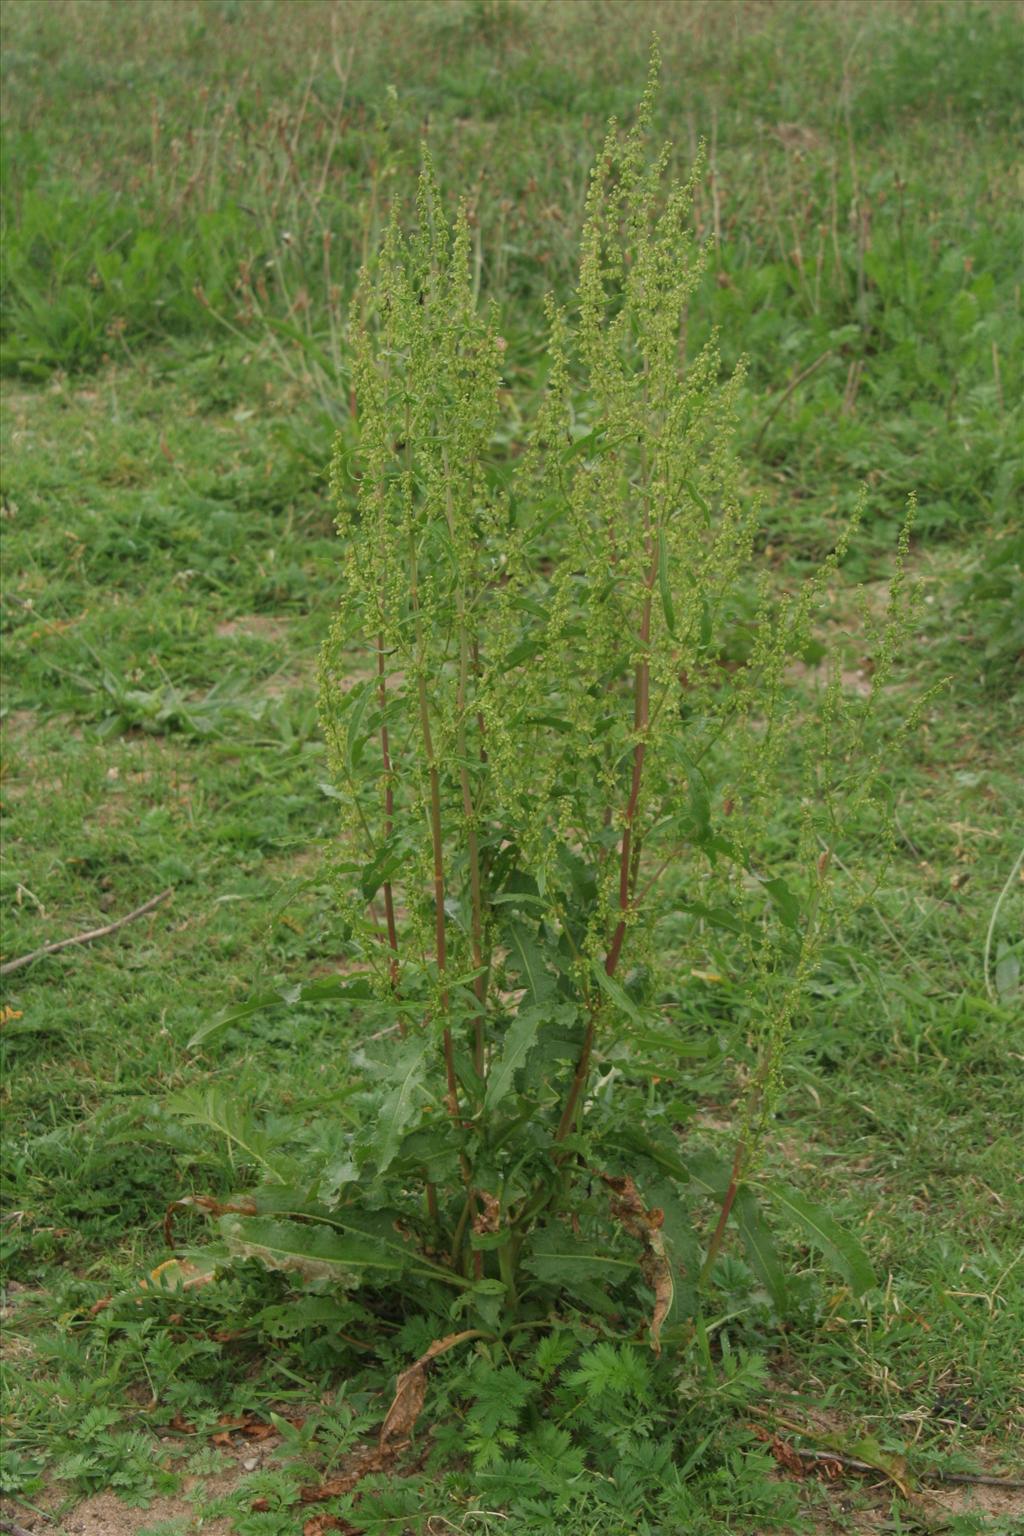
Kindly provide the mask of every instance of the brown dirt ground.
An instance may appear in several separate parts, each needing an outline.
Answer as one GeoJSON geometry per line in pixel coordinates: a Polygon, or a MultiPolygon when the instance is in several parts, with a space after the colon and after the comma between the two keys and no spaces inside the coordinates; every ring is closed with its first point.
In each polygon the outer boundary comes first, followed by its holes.
{"type": "MultiPolygon", "coordinates": [[[[12,1498],[0,1498],[0,1532],[5,1529],[3,1521],[11,1522],[30,1536],[134,1536],[155,1526],[175,1521],[185,1536],[233,1536],[234,1524],[227,1516],[203,1521],[192,1499],[198,1492],[204,1500],[219,1499],[229,1494],[257,1467],[273,1464],[273,1449],[279,1442],[276,1435],[255,1445],[244,1442],[224,1450],[225,1470],[208,1476],[184,1476],[179,1493],[156,1498],[145,1508],[127,1504],[111,1491],[94,1494],[58,1513],[67,1503],[66,1489],[56,1481],[48,1482],[44,1490],[33,1496],[34,1511],[12,1498]]],[[[181,1442],[174,1442],[176,1448],[181,1449],[181,1442]]]]}

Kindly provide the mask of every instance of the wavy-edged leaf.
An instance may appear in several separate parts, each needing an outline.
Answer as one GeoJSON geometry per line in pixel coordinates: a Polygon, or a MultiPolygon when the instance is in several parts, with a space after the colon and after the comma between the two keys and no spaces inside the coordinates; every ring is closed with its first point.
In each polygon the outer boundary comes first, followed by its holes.
{"type": "Polygon", "coordinates": [[[788,1289],[786,1277],[773,1239],[756,1198],[748,1187],[742,1185],[737,1191],[733,1207],[733,1213],[743,1240],[752,1268],[765,1286],[780,1317],[785,1316],[788,1306],[788,1289]]]}
{"type": "Polygon", "coordinates": [[[739,916],[728,908],[710,907],[698,901],[680,900],[679,905],[681,910],[706,922],[710,926],[742,936],[758,939],[761,935],[761,930],[753,923],[739,916]]]}
{"type": "Polygon", "coordinates": [[[801,912],[800,901],[783,878],[778,877],[770,879],[762,880],[761,884],[768,894],[778,914],[780,922],[786,927],[794,931],[799,931],[801,912]]]}
{"type": "Polygon", "coordinates": [[[509,922],[503,931],[508,944],[509,951],[506,961],[507,968],[517,974],[525,990],[528,1003],[539,1004],[554,992],[556,983],[554,977],[545,965],[542,952],[534,936],[524,924],[517,922],[509,922]]]}
{"type": "Polygon", "coordinates": [[[700,1254],[694,1223],[694,1211],[687,1191],[680,1191],[677,1181],[655,1175],[652,1181],[645,1182],[645,1192],[653,1207],[660,1208],[663,1218],[661,1229],[667,1254],[674,1270],[674,1292],[672,1306],[665,1320],[667,1325],[674,1325],[694,1316],[697,1308],[696,1280],[700,1269],[700,1254]]]}
{"type": "Polygon", "coordinates": [[[369,681],[355,684],[346,697],[348,701],[355,700],[351,708],[346,736],[346,751],[349,771],[352,775],[358,767],[369,731],[362,731],[362,722],[368,705],[373,695],[373,684],[369,681]]]}
{"type": "Polygon", "coordinates": [[[594,961],[594,973],[600,987],[619,1010],[641,1025],[644,1021],[643,1015],[625,989],[612,977],[608,975],[603,962],[594,961]]]}
{"type": "Polygon", "coordinates": [[[397,1155],[405,1132],[415,1118],[423,1100],[423,1090],[429,1052],[435,1046],[431,1036],[425,1032],[406,1038],[397,1053],[391,1087],[380,1106],[373,1124],[373,1156],[380,1174],[385,1171],[397,1155]]]}
{"type": "Polygon", "coordinates": [[[467,1288],[473,1283],[421,1254],[412,1236],[404,1233],[400,1212],[381,1210],[370,1211],[356,1205],[331,1208],[308,1196],[299,1189],[278,1187],[258,1189],[249,1196],[258,1216],[284,1219],[291,1217],[324,1225],[341,1233],[364,1239],[382,1251],[390,1253],[403,1270],[438,1279],[460,1288],[467,1288]]]}
{"type": "Polygon", "coordinates": [[[687,479],[682,482],[685,489],[704,515],[706,523],[710,524],[712,513],[708,502],[692,479],[687,479]]]}
{"type": "Polygon", "coordinates": [[[877,1285],[876,1278],[868,1256],[855,1237],[838,1225],[824,1209],[807,1200],[797,1191],[787,1186],[770,1183],[762,1186],[784,1213],[794,1221],[810,1244],[817,1248],[847,1282],[856,1296],[877,1285]]]}
{"type": "Polygon", "coordinates": [[[670,1055],[683,1059],[706,1060],[717,1058],[721,1053],[721,1048],[716,1039],[708,1039],[697,1041],[690,1041],[677,1038],[668,1033],[644,1028],[629,1032],[628,1038],[631,1044],[653,1051],[663,1051],[670,1055]]]}
{"type": "Polygon", "coordinates": [[[360,886],[363,896],[368,902],[373,900],[381,886],[392,879],[407,861],[407,851],[395,835],[380,843],[372,860],[363,868],[360,878],[360,886]]]}
{"type": "MultiPolygon", "coordinates": [[[[344,1001],[354,1005],[375,1002],[369,980],[364,977],[346,981],[340,977],[332,976],[280,987],[256,996],[243,1005],[206,1022],[188,1041],[187,1049],[195,1049],[228,1028],[270,1008],[325,1001],[344,1001]]],[[[401,1009],[401,1005],[377,1002],[377,1006],[389,1009],[401,1009]]]]}
{"type": "Polygon", "coordinates": [[[492,1065],[488,1077],[485,1098],[485,1111],[493,1110],[510,1091],[513,1086],[515,1073],[523,1066],[536,1041],[537,1033],[547,1015],[547,1010],[535,1005],[520,1010],[510,1024],[504,1038],[501,1055],[492,1065]]]}
{"type": "Polygon", "coordinates": [[[674,1147],[651,1137],[636,1126],[624,1126],[613,1130],[607,1130],[602,1135],[602,1144],[607,1147],[617,1148],[633,1156],[645,1157],[655,1166],[701,1197],[710,1197],[720,1201],[724,1198],[730,1181],[730,1163],[709,1153],[699,1152],[684,1160],[674,1147]]]}
{"type": "Polygon", "coordinates": [[[407,1267],[404,1256],[361,1233],[339,1231],[330,1227],[264,1217],[228,1215],[220,1219],[220,1230],[231,1251],[238,1257],[259,1259],[267,1268],[297,1273],[305,1280],[327,1279],[349,1290],[355,1290],[369,1278],[379,1281],[398,1275],[407,1267]]]}
{"type": "Polygon", "coordinates": [[[537,1230],[531,1237],[529,1254],[523,1261],[523,1268],[548,1284],[563,1286],[570,1290],[582,1281],[603,1280],[616,1284],[638,1270],[637,1260],[612,1254],[597,1244],[578,1237],[568,1228],[558,1223],[537,1230]]]}
{"type": "Polygon", "coordinates": [[[649,1327],[651,1347],[655,1354],[661,1353],[661,1330],[675,1303],[675,1270],[663,1231],[664,1211],[659,1208],[648,1208],[631,1174],[615,1175],[604,1173],[599,1176],[608,1188],[611,1214],[631,1236],[642,1244],[643,1251],[640,1261],[641,1273],[654,1295],[654,1306],[649,1327]]]}

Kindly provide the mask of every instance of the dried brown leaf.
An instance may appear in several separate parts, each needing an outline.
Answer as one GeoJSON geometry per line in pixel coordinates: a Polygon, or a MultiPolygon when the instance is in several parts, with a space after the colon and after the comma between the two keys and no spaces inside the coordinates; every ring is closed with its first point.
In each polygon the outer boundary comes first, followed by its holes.
{"type": "Polygon", "coordinates": [[[384,1460],[377,1450],[373,1450],[362,1455],[354,1464],[348,1472],[326,1480],[319,1484],[300,1487],[300,1500],[305,1504],[323,1502],[350,1492],[362,1478],[373,1472],[383,1470],[384,1460]]]}
{"type": "Polygon", "coordinates": [[[341,1517],[329,1514],[320,1514],[311,1517],[303,1526],[303,1536],[324,1536],[324,1533],[336,1531],[343,1533],[343,1536],[362,1536],[362,1528],[355,1525],[341,1517]]]}
{"type": "Polygon", "coordinates": [[[660,1208],[647,1209],[632,1176],[601,1174],[601,1178],[610,1192],[610,1212],[632,1237],[644,1246],[639,1268],[655,1299],[649,1330],[651,1347],[655,1354],[661,1354],[661,1328],[673,1307],[675,1283],[671,1261],[666,1250],[663,1231],[664,1213],[660,1208]]]}
{"type": "Polygon", "coordinates": [[[462,1342],[480,1336],[479,1330],[466,1330],[445,1336],[433,1342],[420,1358],[398,1376],[394,1398],[380,1430],[378,1446],[381,1453],[387,1453],[409,1437],[422,1408],[426,1393],[426,1368],[436,1358],[462,1342]]]}
{"type": "Polygon", "coordinates": [[[477,1192],[482,1208],[474,1217],[472,1222],[473,1230],[479,1235],[493,1234],[499,1232],[500,1228],[501,1207],[499,1199],[495,1195],[483,1190],[477,1192]]]}
{"type": "Polygon", "coordinates": [[[167,1208],[164,1220],[164,1235],[167,1246],[173,1248],[173,1225],[175,1212],[183,1208],[192,1207],[201,1209],[214,1216],[232,1213],[247,1215],[257,1215],[255,1203],[251,1201],[244,1201],[223,1203],[212,1197],[204,1196],[186,1196],[171,1202],[167,1208]]]}

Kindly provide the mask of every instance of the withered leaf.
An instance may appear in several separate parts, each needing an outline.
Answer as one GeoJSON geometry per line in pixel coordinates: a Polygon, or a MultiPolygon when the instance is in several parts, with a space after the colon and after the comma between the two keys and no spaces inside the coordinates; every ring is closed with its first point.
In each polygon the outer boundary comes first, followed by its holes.
{"type": "Polygon", "coordinates": [[[599,1174],[610,1193],[610,1212],[632,1237],[644,1245],[639,1269],[655,1298],[649,1329],[651,1347],[655,1354],[661,1353],[661,1329],[672,1308],[675,1294],[675,1283],[671,1261],[666,1250],[663,1230],[664,1212],[658,1208],[647,1209],[632,1176],[599,1174]]]}
{"type": "Polygon", "coordinates": [[[477,1194],[482,1208],[473,1218],[472,1225],[474,1230],[478,1235],[493,1234],[500,1230],[501,1209],[500,1200],[494,1195],[484,1190],[478,1190],[477,1194]]]}
{"type": "Polygon", "coordinates": [[[167,1208],[164,1220],[164,1234],[166,1245],[173,1248],[173,1227],[175,1211],[192,1206],[215,1216],[233,1213],[253,1216],[257,1213],[256,1204],[250,1200],[241,1200],[237,1202],[221,1202],[210,1196],[186,1196],[171,1202],[167,1208]]]}
{"type": "Polygon", "coordinates": [[[397,1378],[395,1395],[379,1434],[379,1449],[383,1454],[408,1439],[422,1408],[426,1393],[426,1367],[436,1358],[462,1342],[479,1336],[479,1330],[463,1330],[434,1341],[424,1353],[397,1378]]]}

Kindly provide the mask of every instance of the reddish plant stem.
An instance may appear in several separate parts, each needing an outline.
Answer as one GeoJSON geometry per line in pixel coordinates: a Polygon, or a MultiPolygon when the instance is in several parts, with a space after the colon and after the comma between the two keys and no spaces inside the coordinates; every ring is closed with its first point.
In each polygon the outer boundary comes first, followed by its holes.
{"type": "MultiPolygon", "coordinates": [[[[484,971],[482,932],[483,914],[481,883],[483,862],[480,857],[475,826],[471,830],[470,850],[473,892],[473,930],[474,964],[480,972],[474,984],[482,1009],[486,1006],[487,976],[484,971]]],[[[476,1023],[475,1063],[478,1076],[484,1077],[485,1064],[484,1013],[476,1023]]],[[[486,765],[488,761],[486,746],[485,719],[482,710],[478,709],[476,719],[480,737],[479,758],[481,764],[486,765]]],[[[471,643],[472,672],[478,683],[481,671],[479,640],[475,636],[471,643]]],[[[487,963],[489,969],[490,959],[489,955],[487,963]]],[[[465,781],[468,786],[468,773],[465,781]]]]}
{"type": "MultiPolygon", "coordinates": [[[[481,1011],[474,1021],[474,1064],[478,1077],[483,1078],[485,1067],[484,1011],[486,1004],[486,979],[483,973],[482,914],[482,892],[479,847],[476,825],[476,810],[473,800],[467,760],[467,743],[464,723],[469,665],[469,645],[463,628],[460,651],[460,673],[457,703],[460,717],[458,732],[458,748],[460,759],[460,781],[467,837],[471,895],[471,944],[475,974],[473,986],[481,1011]]],[[[465,622],[464,613],[460,613],[460,619],[465,622]]]]}
{"type": "Polygon", "coordinates": [[[650,670],[647,649],[649,645],[652,603],[650,585],[653,580],[652,572],[644,602],[639,639],[644,651],[636,669],[634,727],[637,739],[634,749],[633,771],[620,851],[619,898],[620,916],[606,957],[605,970],[610,977],[615,974],[625,936],[634,880],[633,855],[633,824],[639,803],[646,752],[646,732],[649,722],[650,696],[650,670]]]}
{"type": "MultiPolygon", "coordinates": [[[[479,709],[476,716],[481,742],[479,753],[481,764],[485,764],[489,761],[485,742],[486,740],[485,721],[483,712],[479,709]]],[[[479,640],[475,637],[472,642],[471,649],[474,676],[479,681],[482,671],[480,656],[479,640]]]]}
{"type": "MultiPolygon", "coordinates": [[[[447,1016],[449,1004],[449,995],[445,981],[447,961],[445,915],[444,911],[445,889],[443,865],[443,850],[440,815],[440,786],[437,766],[431,761],[429,773],[431,808],[430,813],[433,849],[433,874],[435,913],[435,950],[441,988],[440,998],[442,1013],[447,1016]]],[[[451,1029],[445,1024],[442,1036],[446,1075],[449,1114],[457,1122],[459,1118],[458,1094],[451,1029]]],[[[425,687],[421,682],[421,689],[425,695],[425,687]]],[[[425,716],[425,701],[421,707],[425,716]]]]}
{"type": "MultiPolygon", "coordinates": [[[[419,715],[425,757],[428,763],[435,914],[435,951],[441,989],[441,1013],[447,1018],[450,997],[446,985],[447,951],[444,903],[445,893],[440,788],[440,780],[434,753],[421,642],[417,658],[419,715]]],[[[459,1123],[458,1088],[451,1031],[446,1022],[442,1035],[447,1087],[447,1107],[452,1120],[459,1123]]],[[[411,569],[411,601],[417,616],[417,628],[419,632],[419,607],[416,552],[413,548],[411,569]]]]}
{"type": "MultiPolygon", "coordinates": [[[[382,715],[380,733],[384,775],[385,780],[384,803],[385,814],[384,833],[385,840],[391,837],[393,830],[394,794],[388,729],[385,716],[387,701],[383,634],[379,632],[377,641],[378,697],[382,715]]],[[[399,972],[398,957],[399,950],[392,884],[390,880],[385,880],[383,887],[388,942],[391,950],[390,973],[392,990],[397,993],[399,972]]],[[[400,1019],[399,1032],[404,1036],[406,1032],[405,1021],[400,1019]]]]}
{"type": "MultiPolygon", "coordinates": [[[[650,667],[648,651],[650,639],[653,583],[657,574],[648,536],[648,552],[652,561],[645,583],[645,591],[639,635],[641,653],[636,669],[634,688],[634,732],[636,736],[630,792],[626,808],[619,860],[619,919],[606,955],[604,968],[607,976],[613,977],[619,964],[637,877],[639,859],[634,860],[633,823],[638,809],[646,751],[646,736],[650,715],[650,667]]],[[[587,1082],[596,1029],[599,1004],[593,1003],[591,1009],[582,1049],[554,1139],[557,1144],[568,1136],[575,1122],[576,1112],[587,1082]]]]}
{"type": "MultiPolygon", "coordinates": [[[[474,968],[477,973],[474,979],[474,991],[482,1011],[473,1022],[474,1064],[478,1077],[483,1078],[485,1065],[484,1013],[486,1000],[486,983],[482,971],[482,905],[479,849],[476,828],[476,815],[468,769],[465,721],[471,650],[467,617],[464,578],[460,573],[456,597],[459,645],[459,676],[457,694],[458,725],[457,736],[460,783],[466,827],[471,889],[471,938],[474,968]]],[[[453,545],[458,537],[451,489],[451,480],[447,449],[442,454],[446,487],[446,518],[453,545]]]]}
{"type": "Polygon", "coordinates": [[[741,1137],[736,1146],[729,1183],[722,1205],[717,1223],[709,1245],[700,1276],[701,1282],[706,1281],[712,1270],[722,1244],[727,1224],[738,1190],[746,1153],[746,1137],[741,1137]]]}

